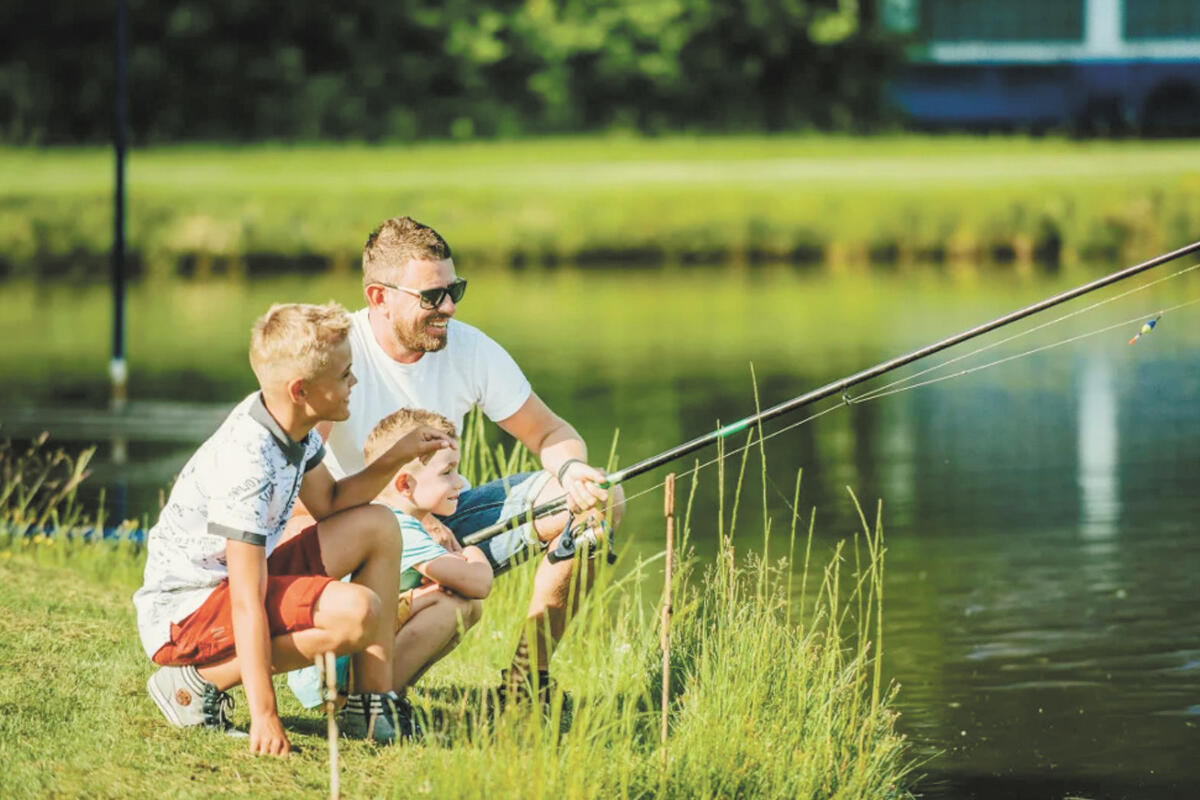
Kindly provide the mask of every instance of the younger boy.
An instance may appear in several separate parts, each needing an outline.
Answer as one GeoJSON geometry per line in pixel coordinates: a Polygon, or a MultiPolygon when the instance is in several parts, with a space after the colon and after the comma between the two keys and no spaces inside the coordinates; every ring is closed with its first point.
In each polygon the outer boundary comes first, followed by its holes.
{"type": "Polygon", "coordinates": [[[271,674],[311,663],[317,652],[353,653],[357,684],[343,713],[342,729],[352,736],[393,741],[392,654],[401,541],[392,512],[369,504],[401,465],[455,444],[444,433],[424,426],[413,429],[361,472],[335,482],[321,462],[325,450],[313,426],[322,421],[347,419],[353,378],[347,314],[338,304],[273,306],[253,327],[249,361],[262,389],[243,400],[185,465],[156,524],[149,532],[144,584],[134,596],[142,645],[160,669],[147,681],[148,692],[170,723],[180,727],[203,726],[230,732],[228,688],[243,683],[251,718],[249,742],[251,752],[283,755],[291,749],[277,712],[271,674]],[[298,496],[319,522],[276,549],[279,536],[298,496]],[[332,579],[352,573],[355,581],[346,585],[332,579]]]}
{"type": "MultiPolygon", "coordinates": [[[[452,553],[436,543],[423,526],[435,515],[450,515],[457,509],[459,495],[467,485],[457,471],[461,455],[457,449],[446,449],[415,458],[401,467],[376,500],[393,510],[404,539],[400,579],[401,596],[398,610],[392,686],[401,695],[434,664],[456,647],[460,633],[473,626],[482,614],[482,601],[490,592],[493,574],[484,552],[475,546],[452,553]]],[[[371,432],[364,446],[365,463],[372,463],[412,431],[427,426],[454,438],[455,426],[443,416],[425,410],[402,409],[383,419],[371,432]]],[[[289,684],[303,704],[312,708],[321,701],[315,666],[289,675],[289,684]]],[[[411,719],[411,711],[402,696],[400,720],[411,719]]]]}

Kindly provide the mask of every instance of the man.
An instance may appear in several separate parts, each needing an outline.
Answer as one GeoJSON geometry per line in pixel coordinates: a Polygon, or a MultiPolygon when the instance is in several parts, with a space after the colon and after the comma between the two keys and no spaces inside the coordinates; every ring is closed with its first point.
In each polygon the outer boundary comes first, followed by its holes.
{"type": "MultiPolygon", "coordinates": [[[[358,386],[352,397],[350,419],[327,426],[328,467],[337,475],[362,469],[363,443],[377,422],[402,407],[428,409],[449,418],[461,432],[464,415],[475,406],[540,458],[545,471],[508,477],[463,492],[457,513],[445,518],[446,527],[434,526],[429,532],[449,551],[461,550],[461,538],[529,507],[566,495],[573,514],[604,509],[610,493],[602,487],[606,474],[587,463],[587,447],[577,432],[538,397],[511,356],[482,331],[453,319],[467,283],[456,275],[450,247],[436,231],[407,217],[388,219],[369,236],[363,252],[363,285],[368,306],[352,315],[351,345],[358,386]]],[[[548,662],[570,619],[571,559],[553,563],[545,557],[539,565],[528,613],[534,635],[532,654],[524,631],[500,690],[507,698],[536,689],[544,700],[548,695],[548,662]]],[[[532,536],[527,525],[481,544],[494,571],[502,571],[527,551],[532,536]]],[[[569,518],[565,512],[534,522],[535,539],[553,546],[569,518]]],[[[612,501],[615,526],[622,511],[623,492],[614,486],[612,501]]]]}

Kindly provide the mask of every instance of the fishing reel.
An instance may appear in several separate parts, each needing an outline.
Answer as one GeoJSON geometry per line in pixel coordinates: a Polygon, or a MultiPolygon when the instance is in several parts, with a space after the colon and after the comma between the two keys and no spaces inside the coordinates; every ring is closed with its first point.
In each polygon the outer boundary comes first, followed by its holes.
{"type": "Polygon", "coordinates": [[[546,556],[551,563],[557,563],[574,558],[581,553],[586,557],[592,558],[603,548],[607,564],[612,565],[617,559],[613,547],[613,531],[607,520],[594,514],[583,520],[579,520],[571,513],[557,545],[546,556]]]}

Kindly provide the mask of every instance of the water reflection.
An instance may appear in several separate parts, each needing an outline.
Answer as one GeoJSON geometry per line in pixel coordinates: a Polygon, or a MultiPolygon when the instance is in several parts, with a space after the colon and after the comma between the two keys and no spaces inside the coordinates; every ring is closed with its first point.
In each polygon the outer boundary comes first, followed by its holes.
{"type": "Polygon", "coordinates": [[[1078,482],[1081,494],[1081,535],[1092,542],[1110,539],[1115,535],[1120,514],[1118,458],[1117,404],[1109,361],[1093,351],[1085,360],[1079,393],[1078,432],[1078,482]]]}

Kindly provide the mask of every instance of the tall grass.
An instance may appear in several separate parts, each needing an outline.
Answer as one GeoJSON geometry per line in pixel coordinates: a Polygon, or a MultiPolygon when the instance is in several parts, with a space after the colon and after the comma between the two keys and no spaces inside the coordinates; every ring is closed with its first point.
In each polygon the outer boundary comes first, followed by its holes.
{"type": "Polygon", "coordinates": [[[87,466],[96,448],[89,448],[75,458],[62,449],[52,450],[45,447],[49,434],[41,433],[23,451],[10,440],[0,441],[0,517],[9,536],[19,537],[29,533],[39,533],[47,529],[72,529],[81,521],[85,512],[76,501],[76,490],[87,475],[87,466]]]}
{"type": "Polygon", "coordinates": [[[93,579],[134,581],[141,576],[143,549],[135,520],[108,520],[102,492],[98,508],[89,511],[78,501],[77,490],[89,473],[87,468],[97,448],[90,447],[75,455],[64,449],[48,446],[48,434],[42,433],[22,449],[9,440],[0,441],[0,558],[24,557],[37,563],[68,566],[93,579]]]}
{"type": "MultiPolygon", "coordinates": [[[[571,798],[694,797],[903,798],[910,764],[891,709],[892,689],[881,684],[879,638],[882,610],[882,527],[862,516],[861,546],[838,545],[828,566],[813,567],[813,515],[798,511],[802,483],[797,475],[784,557],[772,557],[770,521],[756,552],[737,531],[738,486],[730,494],[694,475],[682,489],[681,532],[674,586],[669,727],[665,763],[659,741],[661,658],[657,628],[663,554],[625,559],[613,568],[602,559],[576,561],[578,569],[595,570],[595,580],[554,660],[555,676],[574,701],[565,717],[560,703],[549,719],[532,709],[516,709],[490,720],[481,707],[512,652],[532,586],[533,569],[519,568],[499,580],[481,623],[416,689],[413,700],[435,720],[425,741],[382,750],[359,742],[344,742],[343,790],[352,797],[476,797],[571,798]],[[691,539],[723,531],[717,558],[703,566],[691,555],[691,539]],[[696,494],[716,488],[725,498],[714,521],[693,515],[696,494]],[[797,570],[791,560],[798,548],[805,554],[797,570]]],[[[0,650],[34,674],[72,675],[70,682],[50,681],[37,695],[14,693],[3,722],[9,768],[0,778],[0,794],[6,797],[54,795],[209,797],[216,788],[231,796],[311,796],[324,782],[323,723],[280,690],[281,710],[298,751],[284,768],[269,759],[246,759],[243,747],[219,737],[184,736],[162,724],[140,687],[151,667],[138,649],[127,594],[137,583],[140,552],[119,554],[134,570],[112,569],[113,549],[95,541],[60,547],[69,531],[48,537],[56,545],[29,547],[24,537],[10,535],[0,565],[0,588],[13,611],[0,624],[0,650]],[[37,592],[70,584],[55,620],[90,630],[86,617],[117,619],[102,638],[62,647],[51,624],[42,640],[21,622],[39,614],[37,592]],[[129,735],[71,736],[39,717],[39,708],[69,702],[73,728],[125,732],[129,735]]],[[[464,460],[469,478],[478,483],[504,471],[530,466],[529,453],[488,446],[478,417],[468,422],[464,460]]],[[[744,475],[751,448],[743,450],[737,474],[744,475]]],[[[0,690],[14,678],[0,674],[0,690]]]]}

